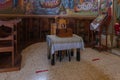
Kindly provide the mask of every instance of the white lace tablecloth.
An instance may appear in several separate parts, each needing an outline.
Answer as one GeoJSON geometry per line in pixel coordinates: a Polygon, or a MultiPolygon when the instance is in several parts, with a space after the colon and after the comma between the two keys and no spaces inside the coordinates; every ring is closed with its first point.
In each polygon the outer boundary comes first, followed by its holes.
{"type": "Polygon", "coordinates": [[[72,37],[68,37],[64,38],[58,37],[55,35],[47,35],[46,40],[51,54],[52,54],[56,53],[54,52],[60,50],[65,50],[77,48],[84,49],[84,43],[82,37],[81,37],[77,35],[73,34],[73,36],[72,37]]]}

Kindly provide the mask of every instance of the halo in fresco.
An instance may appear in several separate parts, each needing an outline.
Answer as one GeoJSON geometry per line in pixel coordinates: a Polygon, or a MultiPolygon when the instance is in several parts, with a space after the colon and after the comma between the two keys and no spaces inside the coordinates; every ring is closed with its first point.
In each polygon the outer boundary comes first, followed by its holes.
{"type": "Polygon", "coordinates": [[[61,4],[61,0],[52,0],[44,1],[46,0],[42,0],[40,1],[39,2],[40,6],[43,8],[53,8],[57,7],[61,4]]]}

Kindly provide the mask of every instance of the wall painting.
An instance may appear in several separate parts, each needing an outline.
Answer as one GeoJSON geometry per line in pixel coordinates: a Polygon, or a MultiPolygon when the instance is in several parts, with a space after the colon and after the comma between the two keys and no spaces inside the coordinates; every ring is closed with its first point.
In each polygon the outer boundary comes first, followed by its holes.
{"type": "Polygon", "coordinates": [[[0,14],[23,14],[28,15],[26,14],[41,15],[98,15],[98,11],[99,7],[98,4],[98,0],[0,0],[0,14]]]}

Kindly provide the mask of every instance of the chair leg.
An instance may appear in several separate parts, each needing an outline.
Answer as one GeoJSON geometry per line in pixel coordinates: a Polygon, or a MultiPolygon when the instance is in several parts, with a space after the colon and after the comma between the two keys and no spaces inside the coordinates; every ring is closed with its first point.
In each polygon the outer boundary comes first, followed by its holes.
{"type": "Polygon", "coordinates": [[[12,52],[12,67],[14,67],[14,61],[15,63],[14,58],[14,52],[12,52]]]}
{"type": "Polygon", "coordinates": [[[62,59],[62,51],[58,51],[59,56],[59,60],[61,63],[62,59]]]}
{"type": "Polygon", "coordinates": [[[48,50],[47,57],[49,59],[51,59],[51,55],[50,50],[48,50]]]}
{"type": "Polygon", "coordinates": [[[77,49],[77,53],[76,58],[77,61],[80,61],[80,49],[77,49]]]}
{"type": "Polygon", "coordinates": [[[71,56],[74,56],[74,52],[72,48],[70,51],[71,51],[71,56]]]}
{"type": "Polygon", "coordinates": [[[65,52],[66,58],[68,55],[68,50],[66,50],[65,52]]]}
{"type": "Polygon", "coordinates": [[[51,65],[55,65],[55,54],[52,54],[51,65]]]}
{"type": "Polygon", "coordinates": [[[69,59],[70,62],[71,60],[71,51],[68,51],[69,59]]]}

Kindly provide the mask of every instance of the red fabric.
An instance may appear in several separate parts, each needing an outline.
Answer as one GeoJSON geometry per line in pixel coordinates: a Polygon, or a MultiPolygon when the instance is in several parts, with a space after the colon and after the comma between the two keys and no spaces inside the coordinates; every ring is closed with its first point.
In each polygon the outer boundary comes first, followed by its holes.
{"type": "Polygon", "coordinates": [[[120,35],[120,24],[116,23],[115,26],[114,25],[116,35],[120,35]]]}
{"type": "Polygon", "coordinates": [[[92,61],[96,61],[101,59],[98,58],[94,58],[96,59],[92,59],[92,61]]]}
{"type": "Polygon", "coordinates": [[[108,10],[108,15],[111,16],[112,15],[111,11],[111,7],[109,7],[108,10]]]}
{"type": "Polygon", "coordinates": [[[36,73],[45,72],[49,70],[38,70],[40,71],[36,71],[36,73]]]}

